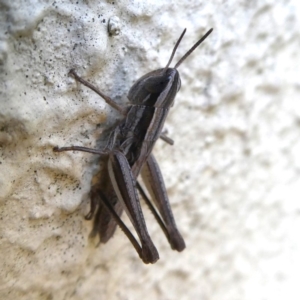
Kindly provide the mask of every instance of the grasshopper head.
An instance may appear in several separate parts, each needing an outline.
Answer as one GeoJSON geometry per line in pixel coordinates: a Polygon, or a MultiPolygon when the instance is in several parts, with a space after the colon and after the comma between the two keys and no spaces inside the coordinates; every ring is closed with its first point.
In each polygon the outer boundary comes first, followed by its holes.
{"type": "Polygon", "coordinates": [[[165,68],[156,70],[148,73],[136,81],[131,88],[128,94],[128,98],[133,105],[141,105],[155,107],[159,107],[167,109],[173,105],[175,97],[180,88],[181,84],[179,73],[177,69],[184,60],[203,42],[212,31],[214,29],[210,29],[197,43],[195,43],[176,64],[174,68],[169,67],[177,49],[187,29],[184,30],[174,47],[172,53],[168,62],[165,68]]]}

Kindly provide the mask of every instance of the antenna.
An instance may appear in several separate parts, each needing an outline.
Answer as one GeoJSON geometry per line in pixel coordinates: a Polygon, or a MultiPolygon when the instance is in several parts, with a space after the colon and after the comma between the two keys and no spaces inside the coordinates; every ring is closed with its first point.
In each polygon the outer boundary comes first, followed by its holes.
{"type": "MultiPolygon", "coordinates": [[[[186,53],[176,64],[174,68],[178,68],[183,61],[201,44],[210,34],[213,30],[213,28],[212,28],[202,37],[201,37],[199,41],[190,48],[186,53]]],[[[178,45],[182,37],[182,35],[179,40],[175,46],[173,51],[174,53],[174,51],[178,45]]],[[[174,56],[171,56],[171,57],[172,58],[174,56]]],[[[184,31],[183,34],[185,31],[184,29],[184,31]]],[[[174,55],[173,53],[171,54],[174,55]]]]}
{"type": "Polygon", "coordinates": [[[163,70],[163,73],[165,73],[165,72],[169,66],[172,61],[172,60],[179,45],[186,31],[186,28],[185,28],[182,33],[175,45],[173,49],[172,53],[168,62],[166,66],[163,70]]]}

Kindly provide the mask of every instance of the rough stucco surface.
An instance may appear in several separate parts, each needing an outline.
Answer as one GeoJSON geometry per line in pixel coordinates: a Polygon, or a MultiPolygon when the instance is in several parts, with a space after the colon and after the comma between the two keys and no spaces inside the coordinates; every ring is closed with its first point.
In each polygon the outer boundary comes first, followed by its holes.
{"type": "Polygon", "coordinates": [[[1,28],[0,37],[1,97],[0,102],[0,299],[13,299],[185,299],[222,300],[299,299],[300,257],[300,201],[300,133],[299,70],[300,64],[299,1],[178,1],[176,5],[168,1],[9,1],[2,0],[0,4],[1,28]],[[92,223],[83,219],[88,208],[88,194],[92,175],[97,169],[96,158],[86,153],[52,153],[53,146],[80,145],[94,147],[103,130],[113,125],[120,116],[99,97],[66,75],[73,66],[80,75],[92,82],[117,101],[126,104],[126,93],[134,81],[148,71],[164,66],[176,40],[185,26],[188,31],[178,51],[177,59],[209,28],[214,27],[213,35],[180,67],[182,86],[166,124],[169,134],[176,142],[173,147],[159,141],[154,150],[163,172],[176,219],[188,247],[180,254],[172,251],[152,216],[144,205],[145,217],[152,238],[160,253],[160,259],[155,265],[144,265],[120,229],[109,243],[96,248],[97,241],[88,238],[92,223]],[[107,30],[109,18],[119,19],[119,35],[109,36],[107,30]]]}

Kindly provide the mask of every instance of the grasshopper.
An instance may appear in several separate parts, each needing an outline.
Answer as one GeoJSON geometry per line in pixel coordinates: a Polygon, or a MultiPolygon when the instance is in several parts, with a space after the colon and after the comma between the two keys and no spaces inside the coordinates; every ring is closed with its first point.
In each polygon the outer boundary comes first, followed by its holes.
{"type": "Polygon", "coordinates": [[[157,162],[151,153],[156,141],[160,138],[172,145],[173,141],[162,132],[163,126],[170,108],[173,106],[175,97],[181,86],[181,80],[177,69],[184,60],[206,39],[213,29],[211,29],[193,46],[186,53],[176,64],[173,69],[169,67],[177,49],[187,29],[185,29],[176,43],[169,60],[165,67],[146,74],[136,81],[131,88],[127,96],[130,102],[129,106],[125,108],[122,107],[101,91],[82,78],[78,76],[74,69],[69,72],[75,80],[91,89],[103,98],[105,102],[122,114],[124,118],[111,133],[105,149],[93,149],[79,146],[61,147],[54,147],[54,152],[71,151],[83,151],[107,157],[107,167],[100,179],[96,177],[90,190],[91,208],[85,219],[92,219],[95,214],[94,225],[92,234],[100,234],[100,243],[105,243],[113,236],[117,223],[129,239],[144,263],[155,263],[159,258],[158,252],[149,235],[139,201],[138,191],[144,199],[167,237],[172,249],[182,251],[185,247],[185,243],[177,228],[169,202],[166,189],[160,169],[157,162]],[[124,208],[139,238],[140,244],[120,218],[124,208]],[[151,202],[138,181],[139,173],[153,201],[151,202]]]}

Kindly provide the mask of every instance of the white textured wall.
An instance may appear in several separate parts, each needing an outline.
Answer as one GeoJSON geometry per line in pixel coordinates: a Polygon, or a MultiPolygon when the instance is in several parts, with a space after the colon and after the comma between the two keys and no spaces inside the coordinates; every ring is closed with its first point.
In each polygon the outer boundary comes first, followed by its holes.
{"type": "Polygon", "coordinates": [[[273,0],[251,1],[175,1],[118,1],[20,1],[1,0],[0,5],[1,22],[0,63],[1,104],[0,109],[0,299],[75,299],[137,299],[264,300],[299,299],[300,295],[300,216],[300,101],[299,97],[300,39],[300,1],[273,0]],[[137,78],[149,71],[164,66],[176,40],[185,26],[188,30],[178,52],[177,59],[207,30],[213,26],[214,32],[196,52],[181,66],[182,88],[165,126],[176,143],[174,147],[158,142],[155,153],[162,169],[176,218],[187,244],[187,249],[182,253],[173,252],[145,206],[146,221],[161,258],[155,265],[144,265],[120,229],[107,245],[95,248],[97,241],[87,239],[92,223],[84,220],[84,215],[88,210],[88,193],[92,174],[95,169],[95,157],[84,153],[52,153],[52,146],[76,144],[93,147],[103,128],[112,125],[119,116],[96,95],[67,76],[69,69],[74,66],[82,76],[99,86],[103,91],[124,104],[128,89],[137,78]],[[120,35],[107,36],[107,23],[112,16],[120,19],[120,35]]]}

